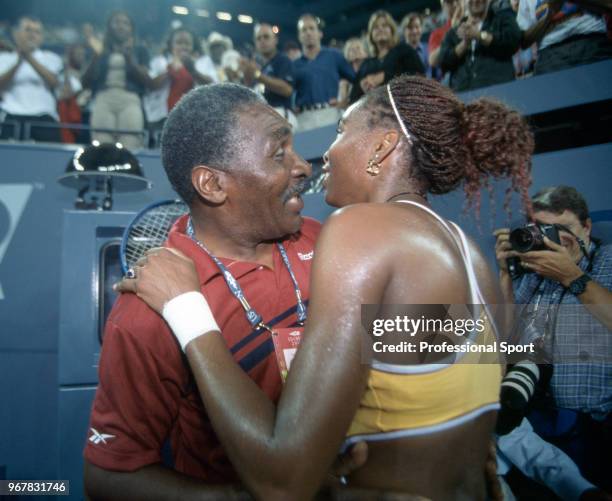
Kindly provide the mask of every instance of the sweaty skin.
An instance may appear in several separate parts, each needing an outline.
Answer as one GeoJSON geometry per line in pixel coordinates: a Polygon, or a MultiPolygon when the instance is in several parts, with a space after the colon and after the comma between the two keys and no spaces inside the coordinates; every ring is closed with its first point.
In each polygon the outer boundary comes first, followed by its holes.
{"type": "MultiPolygon", "coordinates": [[[[454,240],[436,220],[419,208],[399,203],[383,203],[399,192],[415,191],[404,176],[405,160],[397,131],[368,132],[370,142],[359,141],[359,115],[354,108],[347,110],[338,138],[328,153],[332,166],[327,200],[337,205],[361,202],[344,208],[328,219],[317,242],[311,277],[311,296],[305,332],[278,405],[274,405],[233,360],[219,333],[210,332],[188,343],[185,351],[212,423],[243,483],[259,499],[310,499],[321,484],[344,439],[363,394],[370,366],[362,362],[361,340],[361,304],[469,304],[470,292],[464,264],[454,240]],[[335,155],[351,144],[352,153],[367,158],[376,155],[384,174],[375,184],[364,170],[365,161],[354,162],[346,155],[335,155]]],[[[349,477],[350,485],[423,495],[432,499],[484,499],[486,495],[484,472],[496,413],[489,412],[472,421],[435,435],[369,443],[368,463],[349,477]]],[[[150,254],[144,267],[138,267],[137,280],[122,281],[121,290],[135,292],[158,311],[175,294],[197,289],[192,268],[177,254],[164,249],[150,254]],[[160,269],[173,270],[159,280],[160,269]]],[[[481,290],[487,303],[499,303],[497,284],[478,248],[469,244],[481,290]]],[[[402,196],[426,204],[424,199],[416,195],[402,196]]]]}
{"type": "MultiPolygon", "coordinates": [[[[289,493],[307,500],[317,489],[339,448],[359,404],[369,368],[361,362],[361,304],[413,304],[430,303],[457,304],[469,302],[467,283],[462,260],[454,243],[444,229],[420,209],[400,204],[361,204],[342,210],[326,223],[317,244],[313,266],[311,300],[303,343],[295,359],[277,410],[233,361],[220,336],[216,334],[201,336],[188,345],[187,353],[208,411],[233,463],[251,492],[262,498],[289,493]],[[233,392],[222,399],[221,394],[233,387],[233,392]]],[[[488,413],[469,423],[439,434],[369,444],[368,463],[349,477],[351,485],[416,493],[436,499],[478,499],[484,496],[483,472],[489,437],[481,432],[494,426],[495,413],[488,413]],[[462,450],[460,462],[449,450],[462,450]]],[[[153,282],[178,294],[195,284],[184,259],[168,251],[147,257],[149,267],[164,259],[161,267],[172,263],[173,273],[153,282]]],[[[497,295],[495,283],[480,253],[472,245],[472,252],[483,293],[488,302],[496,302],[497,295]]],[[[149,275],[141,268],[138,280],[146,281],[149,275]]],[[[141,283],[141,289],[146,291],[147,283],[141,283]]],[[[142,295],[148,303],[152,298],[142,295]]]]}

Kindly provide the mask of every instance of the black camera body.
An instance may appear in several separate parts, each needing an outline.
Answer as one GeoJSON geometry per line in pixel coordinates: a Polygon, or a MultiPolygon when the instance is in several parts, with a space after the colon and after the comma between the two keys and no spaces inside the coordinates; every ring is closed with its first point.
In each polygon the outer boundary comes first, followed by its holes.
{"type": "MultiPolygon", "coordinates": [[[[547,248],[544,242],[544,237],[548,238],[555,243],[560,244],[559,230],[557,225],[553,224],[547,224],[535,222],[515,229],[510,233],[509,240],[513,250],[522,253],[531,251],[546,250],[547,248]]],[[[512,257],[507,259],[509,273],[512,278],[517,278],[526,273],[533,272],[525,268],[520,265],[520,259],[516,257],[512,257]]]]}

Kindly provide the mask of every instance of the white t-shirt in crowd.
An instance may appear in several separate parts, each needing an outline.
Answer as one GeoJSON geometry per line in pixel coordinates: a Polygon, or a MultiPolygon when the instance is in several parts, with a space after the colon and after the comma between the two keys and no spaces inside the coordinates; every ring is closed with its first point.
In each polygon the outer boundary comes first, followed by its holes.
{"type": "MultiPolygon", "coordinates": [[[[16,115],[37,116],[47,114],[58,120],[58,116],[54,91],[49,88],[42,78],[28,62],[23,60],[17,70],[10,85],[2,94],[2,99],[0,106],[3,111],[16,115]]],[[[32,54],[34,59],[56,76],[60,74],[63,68],[62,58],[53,52],[37,49],[32,54]]],[[[1,52],[0,57],[0,74],[4,74],[16,64],[18,57],[17,52],[1,52]]]]}
{"type": "MultiPolygon", "coordinates": [[[[573,36],[600,33],[606,33],[606,25],[602,17],[588,13],[583,12],[578,15],[572,15],[555,26],[545,35],[538,45],[540,50],[563,41],[573,36]]],[[[538,4],[544,2],[536,0],[520,0],[517,16],[517,23],[521,30],[525,31],[537,22],[536,11],[538,4]]]]}
{"type": "MultiPolygon", "coordinates": [[[[148,122],[156,122],[164,118],[168,115],[168,109],[167,102],[170,89],[170,83],[168,80],[162,88],[149,92],[144,96],[143,105],[148,122]]],[[[209,77],[215,84],[218,80],[216,70],[211,58],[207,55],[203,55],[195,61],[195,68],[199,73],[209,77]]],[[[158,55],[151,60],[149,67],[149,74],[151,78],[155,78],[160,75],[166,72],[170,59],[165,55],[158,55]]]]}

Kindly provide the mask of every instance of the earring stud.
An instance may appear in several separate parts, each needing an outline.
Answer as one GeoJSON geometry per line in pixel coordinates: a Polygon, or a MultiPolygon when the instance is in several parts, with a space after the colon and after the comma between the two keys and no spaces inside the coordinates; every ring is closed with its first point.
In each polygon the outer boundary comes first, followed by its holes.
{"type": "Polygon", "coordinates": [[[380,172],[380,164],[373,159],[370,159],[367,165],[366,172],[371,175],[374,176],[378,175],[380,172]]]}

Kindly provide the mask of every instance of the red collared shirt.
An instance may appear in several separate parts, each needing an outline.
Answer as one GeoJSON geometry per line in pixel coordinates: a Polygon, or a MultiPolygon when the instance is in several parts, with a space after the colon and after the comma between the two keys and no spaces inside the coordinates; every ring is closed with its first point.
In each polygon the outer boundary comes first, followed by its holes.
{"type": "MultiPolygon", "coordinates": [[[[106,325],[99,370],[99,383],[92,411],[89,434],[84,453],[86,460],[102,468],[117,471],[132,471],[147,465],[161,462],[161,448],[169,437],[176,470],[212,483],[237,482],[237,477],[212,428],[182,351],[163,319],[133,294],[123,294],[114,305],[106,325]]],[[[186,218],[182,217],[176,224],[169,237],[169,244],[194,259],[200,279],[202,291],[208,300],[224,338],[236,361],[273,401],[277,401],[281,390],[281,381],[272,341],[268,332],[253,331],[245,317],[244,311],[227,286],[216,265],[185,233],[186,218]]],[[[293,284],[276,245],[273,249],[274,270],[256,263],[243,262],[220,258],[239,283],[249,303],[270,326],[289,327],[296,323],[296,298],[293,284]]],[[[304,301],[309,299],[309,278],[315,242],[320,230],[320,223],[306,217],[301,232],[283,241],[304,301]]]]}

